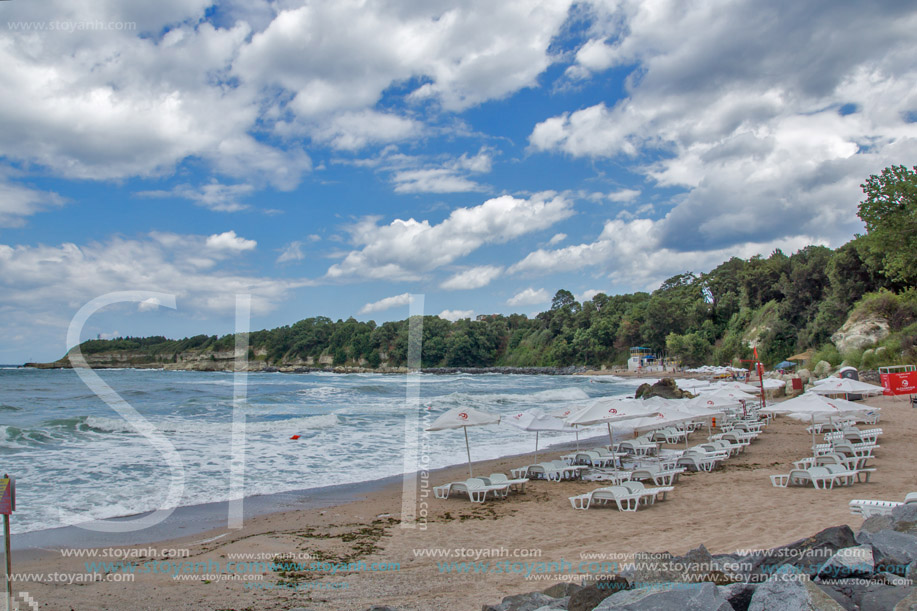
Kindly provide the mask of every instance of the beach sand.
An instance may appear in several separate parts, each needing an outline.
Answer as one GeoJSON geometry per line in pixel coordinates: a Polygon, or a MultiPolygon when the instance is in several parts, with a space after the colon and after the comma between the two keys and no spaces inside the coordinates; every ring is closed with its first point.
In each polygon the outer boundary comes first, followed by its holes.
{"type": "MultiPolygon", "coordinates": [[[[429,492],[426,528],[401,528],[402,485],[388,485],[354,502],[320,509],[264,515],[248,520],[241,530],[220,530],[152,545],[157,548],[187,549],[190,555],[181,561],[204,564],[182,570],[188,581],[174,579],[169,572],[134,574],[134,582],[61,583],[48,577],[49,572],[78,577],[86,573],[85,558],[65,558],[55,551],[14,564],[14,573],[45,573],[44,579],[16,582],[14,592],[26,591],[44,609],[266,609],[365,610],[376,604],[411,610],[477,610],[508,595],[539,590],[575,575],[588,575],[590,565],[578,566],[587,554],[607,554],[606,563],[640,551],[681,554],[703,543],[713,553],[769,548],[801,539],[829,526],[847,524],[857,530],[863,519],[849,513],[848,500],[859,498],[898,500],[917,488],[912,445],[917,433],[917,414],[906,399],[876,398],[864,402],[882,408],[880,447],[870,465],[878,468],[870,482],[828,491],[805,488],[773,488],[767,475],[788,472],[792,462],[810,454],[811,437],[805,430],[806,424],[778,417],[747,450],[715,472],[683,475],[666,501],[633,513],[617,511],[612,505],[576,512],[567,498],[594,489],[601,483],[530,481],[525,493],[478,505],[459,497],[437,500],[429,492]],[[263,569],[252,576],[226,571],[235,554],[250,554],[249,559],[288,555],[301,562],[333,560],[357,563],[350,572],[302,571],[283,576],[263,569]],[[488,573],[442,573],[440,563],[474,561],[473,557],[430,558],[426,550],[479,550],[479,562],[490,562],[488,573]],[[550,574],[547,580],[529,580],[513,571],[525,570],[525,563],[569,561],[573,568],[550,574]],[[201,578],[218,564],[227,581],[201,578]],[[496,564],[507,560],[510,572],[498,573],[496,564]],[[284,580],[299,590],[277,587],[284,580]]],[[[475,463],[475,474],[487,474],[527,464],[529,456],[475,463]]],[[[430,486],[467,478],[467,464],[431,473],[430,486]]],[[[169,559],[161,554],[133,559],[136,564],[169,559]]],[[[691,443],[701,443],[706,430],[693,434],[691,443]]]]}

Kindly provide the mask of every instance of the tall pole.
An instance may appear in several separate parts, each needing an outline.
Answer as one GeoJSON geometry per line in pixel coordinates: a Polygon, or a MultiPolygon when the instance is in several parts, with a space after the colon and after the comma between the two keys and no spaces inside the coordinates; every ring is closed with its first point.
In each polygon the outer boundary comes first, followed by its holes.
{"type": "Polygon", "coordinates": [[[12,611],[12,592],[11,569],[11,555],[10,532],[10,518],[9,514],[4,514],[4,528],[5,548],[6,570],[6,588],[7,610],[12,611]]]}
{"type": "Polygon", "coordinates": [[[467,432],[467,427],[462,427],[464,431],[466,446],[466,450],[468,459],[469,473],[469,478],[473,477],[471,457],[470,456],[470,449],[467,432]]]}

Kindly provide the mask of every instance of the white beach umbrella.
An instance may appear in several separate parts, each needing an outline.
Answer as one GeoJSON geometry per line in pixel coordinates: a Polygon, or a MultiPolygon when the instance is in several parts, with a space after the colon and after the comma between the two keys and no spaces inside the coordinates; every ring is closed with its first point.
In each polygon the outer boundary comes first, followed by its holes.
{"type": "Polygon", "coordinates": [[[610,442],[613,446],[613,437],[611,427],[611,423],[658,415],[658,411],[645,406],[641,400],[631,399],[601,398],[594,401],[584,409],[568,416],[565,422],[571,425],[586,425],[607,423],[610,442]]]}
{"type": "Polygon", "coordinates": [[[885,389],[881,386],[875,385],[860,381],[846,378],[831,377],[817,382],[810,392],[822,395],[838,395],[842,394],[846,396],[850,394],[867,395],[875,395],[882,394],[885,389]]]}
{"type": "Polygon", "coordinates": [[[464,430],[470,477],[473,477],[472,466],[467,430],[468,426],[480,426],[500,423],[500,416],[492,414],[471,408],[456,407],[449,410],[438,417],[426,431],[435,431],[462,428],[464,430]]]}
{"type": "Polygon", "coordinates": [[[693,392],[695,392],[694,389],[706,387],[710,385],[709,381],[701,379],[675,379],[674,381],[679,388],[693,392]]]}
{"type": "Polygon", "coordinates": [[[816,445],[815,436],[815,422],[817,417],[821,420],[827,419],[832,420],[837,417],[843,416],[863,415],[872,408],[841,399],[828,399],[810,391],[799,396],[767,407],[761,410],[762,413],[779,414],[787,414],[792,418],[799,420],[811,419],[812,426],[813,454],[816,445]]]}
{"type": "Polygon", "coordinates": [[[765,390],[774,390],[786,387],[786,382],[782,380],[774,378],[765,378],[763,381],[763,386],[765,390]]]}
{"type": "MultiPolygon", "coordinates": [[[[628,421],[628,426],[632,426],[636,432],[641,433],[666,427],[675,424],[679,424],[697,419],[697,416],[680,410],[674,405],[677,401],[669,400],[659,397],[654,397],[644,403],[649,403],[654,399],[658,399],[658,401],[653,401],[654,405],[648,406],[659,412],[654,416],[646,417],[628,421]]],[[[685,436],[685,446],[687,449],[687,433],[685,436]]]]}
{"type": "Polygon", "coordinates": [[[735,381],[723,381],[715,384],[716,387],[729,389],[730,390],[737,390],[751,394],[756,395],[760,393],[760,388],[743,382],[735,381]]]}
{"type": "Polygon", "coordinates": [[[540,408],[534,408],[513,414],[504,418],[503,422],[524,431],[535,432],[535,457],[534,462],[537,462],[539,433],[543,431],[566,432],[574,431],[573,427],[568,425],[561,420],[545,413],[540,408]]]}

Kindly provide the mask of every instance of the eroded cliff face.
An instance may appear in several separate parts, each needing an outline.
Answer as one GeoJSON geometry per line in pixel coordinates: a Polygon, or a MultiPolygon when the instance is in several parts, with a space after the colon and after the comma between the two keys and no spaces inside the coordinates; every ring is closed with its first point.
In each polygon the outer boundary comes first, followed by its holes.
{"type": "Polygon", "coordinates": [[[831,336],[831,340],[842,354],[847,351],[861,349],[873,346],[890,334],[889,322],[881,316],[872,314],[864,316],[853,314],[838,331],[831,336]]]}
{"type": "MultiPolygon", "coordinates": [[[[130,368],[137,369],[158,369],[188,371],[236,371],[237,352],[233,350],[227,351],[192,350],[173,354],[151,354],[141,351],[120,350],[87,354],[82,355],[86,365],[94,369],[130,368]]],[[[407,372],[406,368],[385,366],[375,369],[360,367],[331,367],[333,360],[330,355],[324,355],[316,359],[309,357],[305,359],[285,359],[282,363],[268,364],[264,359],[266,350],[254,350],[253,358],[249,358],[242,371],[257,372],[261,371],[276,372],[328,371],[345,372],[370,372],[374,371],[400,373],[407,372]]],[[[69,354],[58,361],[47,363],[25,363],[27,367],[43,369],[70,368],[74,367],[69,354]]]]}

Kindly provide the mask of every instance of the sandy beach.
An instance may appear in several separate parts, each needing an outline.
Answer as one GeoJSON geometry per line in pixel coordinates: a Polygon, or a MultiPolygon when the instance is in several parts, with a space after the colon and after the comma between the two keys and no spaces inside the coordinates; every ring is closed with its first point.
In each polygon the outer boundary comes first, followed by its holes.
{"type": "MultiPolygon", "coordinates": [[[[848,513],[848,500],[859,498],[898,500],[917,488],[911,445],[917,430],[917,415],[905,398],[869,398],[864,403],[882,408],[880,448],[870,466],[878,467],[870,482],[828,491],[805,488],[773,488],[767,475],[788,472],[792,462],[810,454],[811,438],[802,422],[778,417],[748,449],[712,473],[684,474],[667,500],[634,513],[618,511],[611,506],[575,511],[567,498],[594,489],[601,483],[530,481],[525,492],[479,505],[459,496],[441,501],[428,494],[426,527],[402,528],[402,485],[397,481],[352,502],[319,508],[264,515],[249,519],[241,530],[223,529],[131,548],[100,548],[93,557],[66,557],[59,551],[45,551],[20,561],[14,553],[15,592],[26,592],[44,609],[267,609],[364,610],[379,604],[407,610],[476,610],[507,595],[539,590],[565,579],[579,582],[604,555],[607,563],[640,551],[683,553],[703,543],[713,553],[769,548],[803,538],[829,526],[848,524],[856,530],[863,520],[848,513]],[[277,572],[249,562],[286,557],[305,565],[323,560],[336,569],[277,572]],[[571,568],[527,579],[524,574],[537,562],[570,563],[571,568]],[[475,561],[490,563],[478,572],[444,572],[444,564],[475,561]],[[86,567],[88,562],[116,562],[126,557],[135,567],[107,566],[109,575],[88,583],[91,573],[106,573],[105,566],[86,567]]],[[[515,457],[474,464],[475,474],[503,471],[529,463],[529,457],[515,457]]],[[[467,465],[430,473],[430,487],[467,477],[467,465]]],[[[698,430],[691,442],[700,444],[707,432],[698,430]]]]}

